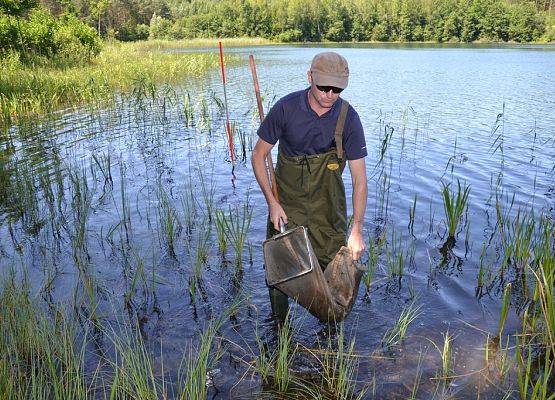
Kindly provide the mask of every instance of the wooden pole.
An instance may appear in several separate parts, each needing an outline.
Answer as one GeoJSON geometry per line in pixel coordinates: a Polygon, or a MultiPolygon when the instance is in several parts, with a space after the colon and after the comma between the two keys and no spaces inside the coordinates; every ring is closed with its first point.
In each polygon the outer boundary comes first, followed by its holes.
{"type": "MultiPolygon", "coordinates": [[[[264,113],[263,106],[260,93],[259,84],[257,76],[256,67],[253,54],[249,55],[249,63],[253,79],[255,93],[259,115],[261,124],[264,119],[264,113]]],[[[274,196],[279,203],[279,198],[278,194],[274,168],[272,159],[271,152],[268,152],[265,159],[266,171],[271,188],[274,196]]]]}

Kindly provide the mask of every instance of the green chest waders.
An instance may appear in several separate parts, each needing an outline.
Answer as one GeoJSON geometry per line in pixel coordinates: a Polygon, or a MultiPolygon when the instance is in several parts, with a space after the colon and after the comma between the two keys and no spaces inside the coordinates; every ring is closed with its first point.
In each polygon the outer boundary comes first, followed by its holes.
{"type": "MultiPolygon", "coordinates": [[[[288,157],[279,152],[275,173],[280,203],[288,218],[287,230],[297,226],[304,226],[308,228],[308,234],[312,247],[321,267],[325,268],[334,258],[341,247],[345,246],[347,230],[346,199],[342,175],[346,163],[343,154],[342,137],[348,103],[344,100],[335,131],[335,140],[337,147],[325,153],[321,154],[293,157],[288,157]]],[[[288,307],[288,297],[277,289],[269,287],[273,314],[283,319],[288,307]]],[[[274,228],[272,222],[268,221],[267,237],[269,238],[278,233],[274,228]]]]}

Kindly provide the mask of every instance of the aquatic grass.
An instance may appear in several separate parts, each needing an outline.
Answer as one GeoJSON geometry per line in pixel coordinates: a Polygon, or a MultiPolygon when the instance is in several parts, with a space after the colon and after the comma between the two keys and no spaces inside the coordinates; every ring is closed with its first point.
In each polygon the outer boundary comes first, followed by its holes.
{"type": "Polygon", "coordinates": [[[201,131],[206,131],[209,135],[212,131],[212,122],[211,113],[207,99],[204,95],[200,95],[197,103],[197,107],[199,115],[197,125],[196,123],[197,128],[201,131]]]}
{"type": "Polygon", "coordinates": [[[159,230],[164,241],[171,254],[175,254],[175,240],[181,231],[182,227],[179,217],[173,202],[171,200],[160,182],[159,182],[157,191],[159,207],[158,208],[158,222],[159,230]]]}
{"type": "Polygon", "coordinates": [[[191,267],[191,275],[189,279],[189,291],[192,301],[195,302],[197,291],[199,289],[202,295],[204,291],[203,284],[203,268],[208,262],[211,245],[211,225],[204,221],[198,227],[196,233],[196,239],[193,244],[189,241],[186,242],[188,250],[191,267]]]}
{"type": "Polygon", "coordinates": [[[94,153],[92,154],[92,158],[97,167],[101,172],[103,176],[104,180],[103,195],[106,191],[106,185],[109,189],[113,189],[113,180],[111,168],[112,163],[111,159],[111,155],[109,152],[98,155],[94,153]]]}
{"type": "Polygon", "coordinates": [[[404,274],[406,253],[403,248],[404,244],[403,239],[400,233],[397,240],[397,234],[395,230],[396,229],[392,229],[391,240],[391,246],[387,248],[386,254],[387,258],[388,273],[391,278],[398,277],[399,285],[401,284],[401,280],[404,274]]]}
{"type": "Polygon", "coordinates": [[[197,170],[200,183],[201,195],[202,200],[203,200],[205,216],[208,218],[208,223],[212,222],[214,211],[214,207],[215,185],[215,181],[212,173],[211,177],[209,178],[209,182],[207,182],[207,178],[204,173],[204,169],[198,168],[197,170]]]}
{"type": "Polygon", "coordinates": [[[248,194],[247,198],[241,207],[236,205],[233,207],[229,205],[228,214],[221,219],[225,233],[228,239],[235,251],[236,258],[235,261],[236,268],[242,268],[242,256],[252,218],[252,208],[249,203],[248,194]]]}
{"type": "Polygon", "coordinates": [[[516,354],[515,354],[517,365],[517,380],[519,392],[521,400],[551,400],[555,399],[555,393],[552,392],[552,378],[555,367],[555,358],[550,347],[548,347],[539,369],[537,371],[535,365],[536,361],[533,356],[534,352],[533,346],[529,344],[524,344],[526,339],[517,338],[516,354]]]}
{"type": "Polygon", "coordinates": [[[371,284],[375,274],[376,269],[378,265],[379,258],[383,250],[383,247],[386,242],[386,232],[385,228],[377,238],[375,238],[372,236],[369,237],[368,247],[369,255],[368,262],[368,266],[366,272],[363,277],[363,281],[365,285],[367,294],[369,292],[371,284]]]}
{"type": "Polygon", "coordinates": [[[167,393],[164,393],[164,375],[162,374],[162,383],[158,377],[154,364],[154,360],[147,347],[138,329],[132,329],[124,325],[121,330],[117,331],[113,330],[105,332],[114,347],[115,353],[114,360],[108,360],[114,372],[114,377],[111,383],[111,398],[138,398],[148,400],[152,400],[160,398],[167,398],[167,393]]]}
{"type": "Polygon", "coordinates": [[[512,284],[510,283],[505,286],[503,294],[502,305],[499,321],[499,326],[497,332],[497,336],[501,341],[501,336],[504,328],[509,309],[512,291],[512,284]]]}
{"type": "Polygon", "coordinates": [[[533,298],[534,304],[539,304],[542,327],[543,342],[551,348],[551,353],[555,358],[555,237],[552,232],[555,232],[555,223],[544,218],[541,223],[541,231],[539,241],[535,249],[539,259],[536,271],[530,267],[530,271],[533,275],[535,279],[535,284],[533,298]]]}
{"type": "Polygon", "coordinates": [[[355,342],[354,338],[347,342],[345,336],[345,329],[343,324],[340,324],[336,343],[332,340],[332,336],[328,337],[327,349],[324,353],[320,361],[321,363],[322,387],[325,388],[326,396],[335,399],[342,400],[363,399],[366,393],[366,388],[356,393],[356,376],[358,368],[358,362],[354,352],[355,342]]]}
{"type": "Polygon", "coordinates": [[[196,350],[191,343],[188,350],[184,355],[178,374],[178,381],[181,385],[179,399],[203,399],[207,398],[207,390],[210,384],[208,380],[210,372],[216,365],[223,354],[223,348],[218,346],[214,352],[213,348],[217,333],[224,321],[220,318],[219,320],[213,321],[208,326],[205,331],[200,334],[200,344],[196,350]]]}
{"type": "Polygon", "coordinates": [[[218,247],[219,251],[223,254],[227,250],[228,242],[227,244],[226,225],[226,215],[224,211],[218,208],[215,212],[215,221],[218,247]]]}
{"type": "Polygon", "coordinates": [[[423,358],[422,351],[420,351],[418,360],[415,373],[415,376],[410,396],[409,395],[408,400],[415,400],[421,383],[422,375],[423,372],[422,369],[423,358]]]}
{"type": "MultiPolygon", "coordinates": [[[[274,43],[270,39],[255,37],[237,37],[235,38],[197,38],[178,40],[152,39],[145,41],[139,41],[134,44],[134,48],[139,51],[155,51],[175,49],[193,48],[210,47],[216,49],[220,40],[224,47],[237,47],[263,45],[274,43]]],[[[226,54],[226,65],[229,60],[230,56],[226,54]]]]}
{"type": "Polygon", "coordinates": [[[381,143],[380,150],[379,159],[376,164],[376,167],[382,163],[386,154],[388,148],[391,142],[392,137],[394,132],[394,127],[390,126],[389,124],[385,124],[384,127],[383,132],[384,134],[382,139],[381,137],[381,143]]]}
{"type": "MultiPolygon", "coordinates": [[[[0,111],[0,126],[10,125],[29,116],[39,116],[68,105],[74,106],[87,103],[95,103],[99,104],[114,101],[115,93],[125,93],[133,90],[138,77],[152,76],[152,82],[176,82],[186,76],[199,76],[207,70],[218,66],[218,59],[215,53],[165,53],[150,50],[137,43],[118,43],[114,42],[106,45],[101,54],[89,64],[70,68],[59,69],[55,67],[20,67],[16,68],[0,63],[0,111]]],[[[235,57],[229,56],[229,62],[235,62],[235,57]]]]}
{"type": "Polygon", "coordinates": [[[189,92],[188,91],[185,95],[183,105],[183,113],[185,121],[185,126],[187,127],[191,127],[195,125],[194,110],[194,109],[193,105],[191,101],[191,97],[189,92]]]}
{"type": "Polygon", "coordinates": [[[416,213],[417,198],[417,194],[415,193],[412,206],[409,210],[409,220],[408,229],[410,233],[414,236],[414,221],[416,213]]]}
{"type": "Polygon", "coordinates": [[[468,199],[470,191],[470,186],[464,185],[464,188],[461,188],[460,180],[457,180],[457,189],[456,193],[450,189],[450,184],[446,184],[442,183],[443,188],[442,193],[445,214],[449,237],[454,238],[456,233],[458,224],[462,217],[464,211],[467,206],[468,199]]]}
{"type": "Polygon", "coordinates": [[[416,299],[404,307],[395,323],[393,327],[386,331],[382,339],[382,344],[387,347],[393,346],[403,341],[410,325],[422,314],[421,309],[421,305],[416,305],[416,299]]]}
{"type": "Polygon", "coordinates": [[[448,331],[442,334],[443,338],[443,345],[441,349],[434,343],[432,341],[433,346],[439,351],[441,358],[441,374],[437,377],[445,381],[448,381],[453,371],[453,364],[452,345],[454,338],[448,331]]]}
{"type": "Polygon", "coordinates": [[[252,146],[249,148],[248,140],[246,132],[242,129],[240,125],[233,120],[231,127],[232,132],[232,136],[239,139],[238,141],[240,149],[240,161],[245,162],[248,156],[247,149],[252,150],[252,146]]]}
{"type": "Polygon", "coordinates": [[[288,310],[285,318],[278,331],[277,344],[274,369],[273,384],[274,387],[278,392],[283,393],[287,391],[291,382],[291,375],[289,369],[293,358],[296,352],[296,348],[292,349],[292,344],[293,330],[291,322],[291,315],[288,310]]]}
{"type": "Polygon", "coordinates": [[[64,309],[58,308],[53,320],[46,318],[34,298],[30,298],[28,282],[24,281],[20,284],[15,281],[14,274],[2,283],[0,298],[2,304],[0,311],[0,351],[0,394],[3,398],[18,399],[32,398],[39,400],[54,399],[58,400],[92,398],[89,392],[91,378],[86,377],[84,369],[86,334],[80,341],[76,337],[76,327],[72,318],[67,317],[64,309]]]}
{"type": "Polygon", "coordinates": [[[187,184],[182,195],[180,199],[182,214],[182,220],[187,234],[190,235],[193,229],[197,213],[198,203],[195,195],[193,186],[189,175],[187,184]]]}
{"type": "Polygon", "coordinates": [[[483,243],[479,261],[479,267],[477,275],[477,285],[475,289],[475,295],[479,298],[483,295],[484,287],[488,287],[491,283],[493,279],[492,274],[491,268],[486,260],[487,248],[487,243],[483,243]]]}

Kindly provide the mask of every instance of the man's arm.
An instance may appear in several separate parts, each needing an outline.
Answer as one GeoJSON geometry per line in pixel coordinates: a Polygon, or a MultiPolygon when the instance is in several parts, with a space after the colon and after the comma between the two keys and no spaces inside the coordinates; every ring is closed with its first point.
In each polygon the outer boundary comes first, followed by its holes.
{"type": "Polygon", "coordinates": [[[283,209],[273,194],[269,182],[266,168],[265,159],[267,155],[273,147],[273,145],[259,138],[253,150],[252,155],[251,162],[256,179],[262,191],[268,205],[268,207],[270,218],[273,223],[276,230],[279,231],[279,219],[281,218],[286,225],[287,221],[287,217],[283,209]]]}
{"type": "Polygon", "coordinates": [[[361,158],[356,160],[349,160],[349,166],[352,179],[352,183],[353,191],[352,195],[353,209],[353,222],[350,235],[347,243],[348,247],[352,252],[353,259],[358,260],[362,252],[365,248],[364,240],[362,234],[362,230],[367,199],[367,184],[365,162],[365,158],[361,158]]]}

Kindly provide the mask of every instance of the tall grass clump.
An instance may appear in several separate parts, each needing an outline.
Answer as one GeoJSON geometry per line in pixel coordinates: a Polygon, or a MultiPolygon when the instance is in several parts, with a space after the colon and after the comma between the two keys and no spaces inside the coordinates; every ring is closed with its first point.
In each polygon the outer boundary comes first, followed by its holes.
{"type": "Polygon", "coordinates": [[[553,389],[555,382],[553,377],[555,369],[555,238],[555,223],[542,215],[536,241],[533,251],[535,258],[534,263],[528,265],[527,269],[534,278],[534,289],[532,300],[524,312],[522,319],[522,333],[517,339],[516,355],[518,386],[521,399],[542,400],[550,400],[555,399],[555,395],[553,389]]]}
{"type": "Polygon", "coordinates": [[[470,186],[465,186],[462,188],[459,180],[457,180],[457,191],[452,191],[449,184],[445,185],[443,182],[442,196],[444,204],[444,208],[449,237],[454,238],[457,230],[457,227],[467,206],[468,197],[470,192],[470,186]]]}
{"type": "Polygon", "coordinates": [[[30,288],[24,280],[20,287],[13,275],[2,283],[0,290],[0,353],[0,398],[11,399],[35,399],[39,400],[86,399],[92,397],[89,392],[92,376],[89,380],[84,371],[86,334],[77,340],[76,328],[71,319],[66,317],[65,309],[58,309],[52,320],[46,317],[29,294],[30,288]]]}
{"type": "Polygon", "coordinates": [[[368,249],[369,253],[368,266],[367,270],[363,277],[363,281],[365,285],[367,294],[369,293],[370,287],[375,274],[376,269],[378,265],[379,258],[382,252],[384,245],[386,241],[386,231],[384,230],[380,236],[375,239],[372,235],[369,239],[369,244],[368,249]]]}
{"type": "Polygon", "coordinates": [[[161,183],[158,184],[158,199],[159,203],[158,212],[158,221],[160,234],[168,248],[171,254],[174,254],[175,239],[179,234],[182,228],[181,223],[173,202],[169,197],[161,183]]]}
{"type": "Polygon", "coordinates": [[[223,348],[219,346],[214,349],[214,346],[218,331],[225,320],[221,318],[211,322],[204,332],[200,333],[200,344],[196,350],[191,343],[188,350],[184,355],[179,371],[179,376],[180,392],[179,399],[206,399],[209,385],[208,381],[210,372],[216,365],[223,354],[223,348]]]}
{"type": "Polygon", "coordinates": [[[415,299],[407,306],[403,309],[397,320],[392,328],[387,331],[384,335],[382,339],[382,343],[386,346],[392,346],[397,344],[403,340],[406,336],[407,331],[409,327],[421,314],[421,305],[416,305],[415,299]]]}
{"type": "Polygon", "coordinates": [[[164,376],[159,378],[153,358],[138,329],[133,329],[125,326],[121,331],[113,331],[107,334],[115,348],[115,359],[110,361],[113,371],[110,388],[110,398],[130,398],[151,399],[166,398],[164,376]]]}
{"type": "Polygon", "coordinates": [[[358,361],[354,352],[355,342],[354,338],[347,342],[345,335],[345,328],[341,323],[336,343],[333,343],[331,336],[328,340],[327,348],[323,355],[321,360],[322,368],[322,386],[329,396],[334,399],[341,400],[347,400],[360,399],[364,398],[366,391],[362,390],[356,393],[356,378],[358,367],[358,361]]]}
{"type": "Polygon", "coordinates": [[[233,207],[230,206],[227,216],[222,216],[220,221],[223,226],[223,228],[228,239],[235,251],[236,257],[236,261],[235,263],[238,268],[242,268],[242,256],[252,218],[252,209],[247,198],[246,202],[241,207],[237,206],[233,207]]]}
{"type": "Polygon", "coordinates": [[[279,329],[275,360],[274,373],[274,388],[279,392],[283,393],[287,391],[291,382],[290,366],[296,351],[290,347],[292,347],[292,342],[293,332],[291,322],[291,314],[288,312],[282,324],[279,329]]]}

